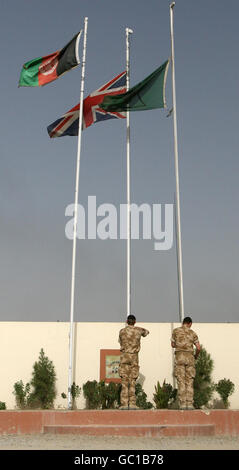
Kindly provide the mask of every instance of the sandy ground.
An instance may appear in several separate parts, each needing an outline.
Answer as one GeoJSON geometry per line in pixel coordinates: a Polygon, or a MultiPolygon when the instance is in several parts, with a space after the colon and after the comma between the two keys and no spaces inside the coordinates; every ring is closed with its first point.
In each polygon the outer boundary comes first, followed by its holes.
{"type": "Polygon", "coordinates": [[[8,435],[0,436],[0,450],[239,450],[239,436],[233,437],[186,437],[180,438],[170,437],[154,438],[122,437],[108,436],[102,437],[71,435],[42,435],[26,435],[22,436],[16,435],[8,435]]]}

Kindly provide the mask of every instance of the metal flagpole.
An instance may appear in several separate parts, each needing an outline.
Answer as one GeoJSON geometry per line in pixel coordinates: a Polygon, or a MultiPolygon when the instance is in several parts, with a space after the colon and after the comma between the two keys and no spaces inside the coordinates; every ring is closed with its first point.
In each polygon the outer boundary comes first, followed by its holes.
{"type": "MultiPolygon", "coordinates": [[[[131,215],[130,211],[131,199],[131,191],[130,184],[131,180],[130,175],[130,114],[128,110],[126,114],[127,138],[127,316],[131,315],[131,215]]],[[[130,46],[129,35],[133,33],[133,29],[126,28],[126,91],[130,90],[129,89],[130,77],[130,46]]]]}
{"type": "Polygon", "coordinates": [[[79,180],[80,168],[81,140],[82,132],[83,110],[84,83],[85,75],[85,71],[86,49],[87,37],[88,19],[89,18],[85,17],[84,24],[84,37],[83,50],[82,63],[81,86],[80,102],[79,117],[79,128],[78,137],[77,158],[76,169],[75,192],[74,224],[72,258],[72,269],[71,292],[70,322],[69,345],[69,360],[68,383],[68,409],[71,409],[72,405],[72,395],[71,395],[73,364],[73,353],[74,331],[74,315],[75,293],[75,278],[76,256],[76,243],[77,227],[78,205],[79,180]]]}
{"type": "MultiPolygon", "coordinates": [[[[174,192],[174,220],[175,230],[176,248],[177,268],[177,274],[179,271],[179,266],[178,259],[179,261],[178,250],[178,241],[177,224],[177,218],[176,201],[176,195],[174,192]]],[[[179,321],[183,320],[182,319],[181,317],[180,302],[180,289],[179,274],[178,276],[178,291],[179,309],[179,321]]]]}
{"type": "Polygon", "coordinates": [[[176,105],[176,96],[175,73],[174,46],[173,9],[175,5],[175,1],[170,4],[170,21],[171,37],[172,71],[172,84],[173,106],[173,116],[174,138],[175,167],[176,187],[176,227],[177,258],[178,281],[179,301],[179,312],[180,320],[182,321],[184,317],[184,302],[183,283],[182,260],[181,228],[180,209],[180,202],[179,179],[178,154],[177,122],[176,105]]]}

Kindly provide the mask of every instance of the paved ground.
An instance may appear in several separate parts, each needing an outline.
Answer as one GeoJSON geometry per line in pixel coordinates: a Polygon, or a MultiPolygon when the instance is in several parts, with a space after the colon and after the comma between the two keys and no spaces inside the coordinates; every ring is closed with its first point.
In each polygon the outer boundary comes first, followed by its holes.
{"type": "Polygon", "coordinates": [[[233,437],[190,437],[177,438],[173,437],[153,438],[121,437],[110,436],[103,437],[68,435],[26,435],[22,436],[14,435],[5,435],[0,437],[0,450],[111,450],[201,450],[239,450],[239,436],[233,437]]]}

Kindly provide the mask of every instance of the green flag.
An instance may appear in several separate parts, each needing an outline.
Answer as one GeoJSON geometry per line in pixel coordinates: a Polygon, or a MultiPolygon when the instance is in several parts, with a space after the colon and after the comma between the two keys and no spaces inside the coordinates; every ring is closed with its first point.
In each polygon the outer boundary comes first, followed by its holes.
{"type": "Polygon", "coordinates": [[[108,112],[137,111],[149,110],[166,107],[165,96],[165,86],[169,62],[168,60],[142,81],[136,85],[127,92],[123,94],[111,96],[106,96],[99,107],[108,112]]]}

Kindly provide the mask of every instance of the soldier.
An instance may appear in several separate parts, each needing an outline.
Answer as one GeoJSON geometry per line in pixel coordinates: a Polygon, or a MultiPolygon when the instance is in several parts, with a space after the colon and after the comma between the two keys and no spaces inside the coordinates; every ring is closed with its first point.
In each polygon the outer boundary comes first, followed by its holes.
{"type": "Polygon", "coordinates": [[[193,384],[196,373],[195,366],[195,358],[196,360],[200,351],[200,346],[197,334],[192,330],[190,329],[192,325],[192,319],[189,317],[185,317],[182,326],[174,329],[172,333],[171,344],[172,348],[175,348],[175,357],[174,374],[177,380],[178,389],[179,409],[194,409],[193,402],[193,394],[194,396],[193,384]],[[196,352],[194,357],[194,344],[196,348],[196,352]]]}
{"type": "Polygon", "coordinates": [[[136,405],[135,386],[139,373],[138,353],[140,349],[141,336],[146,337],[149,333],[149,331],[143,328],[135,327],[136,319],[134,315],[129,315],[127,318],[127,326],[119,331],[119,337],[120,349],[121,353],[120,358],[119,374],[121,378],[122,387],[120,399],[121,403],[120,409],[139,409],[136,405]]]}

